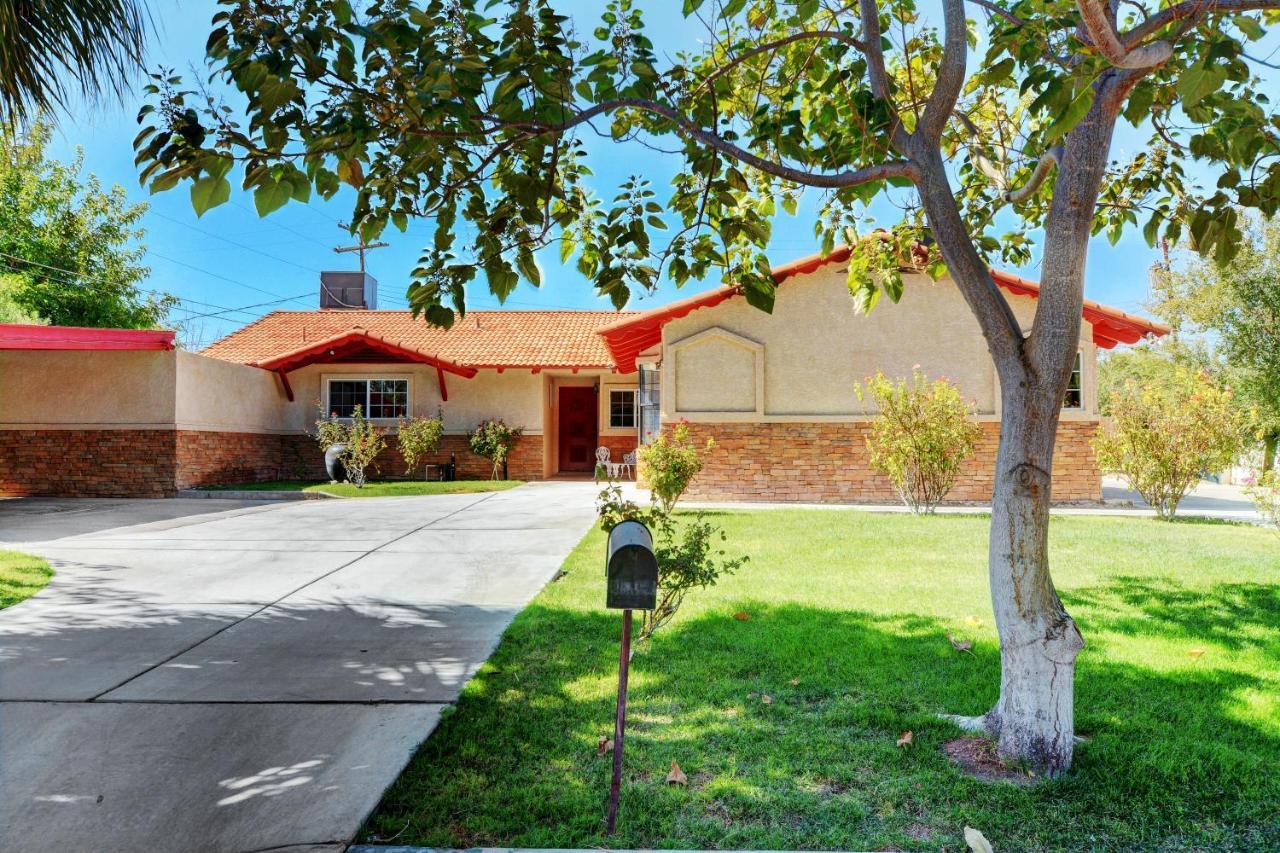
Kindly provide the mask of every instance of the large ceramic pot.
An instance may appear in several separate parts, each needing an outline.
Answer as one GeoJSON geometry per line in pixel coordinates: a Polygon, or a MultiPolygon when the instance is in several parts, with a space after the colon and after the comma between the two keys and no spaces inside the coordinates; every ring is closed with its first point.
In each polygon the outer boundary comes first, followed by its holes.
{"type": "Polygon", "coordinates": [[[348,479],[346,470],[341,458],[346,449],[345,445],[339,444],[332,446],[325,451],[324,461],[326,470],[331,481],[338,482],[343,482],[348,479]]]}

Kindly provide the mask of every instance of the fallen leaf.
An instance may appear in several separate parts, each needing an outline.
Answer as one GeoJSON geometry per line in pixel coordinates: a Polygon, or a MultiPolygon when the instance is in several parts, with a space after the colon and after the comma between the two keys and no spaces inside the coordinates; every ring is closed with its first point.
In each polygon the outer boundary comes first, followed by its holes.
{"type": "Polygon", "coordinates": [[[907,746],[913,744],[913,733],[911,730],[907,730],[900,735],[895,744],[899,747],[907,746]]]}
{"type": "Polygon", "coordinates": [[[606,737],[601,737],[598,743],[597,750],[597,755],[602,756],[614,749],[614,741],[606,737]]]}
{"type": "Polygon", "coordinates": [[[767,694],[762,694],[761,699],[762,704],[768,705],[773,703],[772,697],[767,694]]]}
{"type": "Polygon", "coordinates": [[[792,686],[798,686],[801,682],[799,678],[790,679],[788,683],[792,686]]]}
{"type": "Polygon", "coordinates": [[[1197,659],[1206,653],[1204,648],[1197,647],[1192,649],[1188,651],[1187,655],[1193,659],[1197,659]]]}
{"type": "Polygon", "coordinates": [[[740,621],[750,621],[751,617],[750,615],[744,611],[739,611],[732,615],[734,619],[740,621]]]}
{"type": "Polygon", "coordinates": [[[980,831],[971,827],[965,826],[963,832],[965,841],[968,845],[972,853],[994,853],[994,849],[990,843],[980,831]]]}
{"type": "Polygon", "coordinates": [[[948,633],[947,638],[953,647],[959,652],[967,652],[972,654],[972,642],[966,639],[961,639],[949,634],[948,633]]]}
{"type": "Polygon", "coordinates": [[[666,782],[670,784],[687,785],[687,775],[682,771],[677,762],[673,760],[671,765],[671,769],[666,778],[666,782]]]}
{"type": "Polygon", "coordinates": [[[972,616],[968,616],[965,621],[968,624],[975,627],[979,627],[983,625],[984,621],[980,618],[972,616]]]}

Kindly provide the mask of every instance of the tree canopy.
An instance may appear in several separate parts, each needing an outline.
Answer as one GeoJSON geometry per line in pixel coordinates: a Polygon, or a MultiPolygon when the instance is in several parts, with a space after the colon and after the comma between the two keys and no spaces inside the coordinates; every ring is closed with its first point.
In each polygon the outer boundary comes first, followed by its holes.
{"type": "Polygon", "coordinates": [[[1224,265],[1197,258],[1176,269],[1163,270],[1155,278],[1155,308],[1178,332],[1205,339],[1222,361],[1225,378],[1236,391],[1242,404],[1253,410],[1266,448],[1264,468],[1273,466],[1280,435],[1280,220],[1255,219],[1245,219],[1247,237],[1237,255],[1224,265]]]}
{"type": "Polygon", "coordinates": [[[24,133],[11,132],[0,135],[0,271],[5,272],[2,301],[10,304],[9,319],[38,319],[52,324],[100,327],[144,328],[158,325],[176,301],[172,297],[143,292],[139,286],[150,271],[139,263],[145,251],[139,242],[146,232],[139,226],[147,205],[128,203],[124,187],[103,188],[95,175],[83,176],[81,156],[66,164],[49,158],[45,151],[50,132],[48,125],[37,123],[24,133]]]}
{"type": "MultiPolygon", "coordinates": [[[[1127,225],[1139,225],[1150,242],[1189,236],[1200,251],[1226,261],[1240,245],[1239,205],[1273,213],[1280,202],[1280,140],[1266,90],[1248,59],[1250,43],[1264,37],[1276,2],[1124,3],[1113,20],[1099,2],[975,2],[952,36],[986,48],[972,75],[944,58],[943,36],[910,0],[862,3],[686,0],[684,12],[707,27],[706,48],[668,59],[653,47],[641,9],[629,0],[609,0],[597,25],[562,14],[551,0],[506,3],[313,0],[288,3],[224,0],[207,44],[212,75],[248,100],[245,115],[171,74],[156,74],[137,145],[143,178],[156,191],[188,180],[197,213],[228,199],[233,176],[252,192],[262,214],[315,192],[330,198],[344,182],[357,190],[353,219],[365,239],[423,216],[437,223],[410,292],[411,305],[444,324],[463,308],[462,287],[478,274],[502,298],[522,279],[541,283],[533,251],[552,243],[618,305],[668,271],[678,283],[716,270],[745,285],[753,304],[768,308],[773,291],[765,256],[773,216],[807,187],[823,192],[817,237],[824,247],[865,236],[865,203],[886,188],[919,181],[919,166],[901,151],[918,128],[940,137],[965,228],[984,257],[1019,264],[1031,258],[1031,231],[1045,223],[1063,140],[1090,110],[1105,74],[1120,78],[1124,118],[1151,137],[1134,155],[1108,164],[1092,228],[1116,240],[1127,225]],[[664,198],[641,176],[598,194],[591,182],[582,139],[590,132],[670,148],[686,163],[664,198]],[[1214,185],[1200,187],[1187,178],[1186,162],[1214,163],[1214,185]]],[[[849,275],[863,308],[900,291],[896,260],[929,231],[918,200],[901,192],[900,241],[876,245],[849,275]]]]}

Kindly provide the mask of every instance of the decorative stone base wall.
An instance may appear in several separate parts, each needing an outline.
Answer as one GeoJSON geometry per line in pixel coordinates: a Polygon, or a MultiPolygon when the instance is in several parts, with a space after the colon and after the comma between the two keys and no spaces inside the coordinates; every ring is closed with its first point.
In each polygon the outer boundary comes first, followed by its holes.
{"type": "Polygon", "coordinates": [[[175,482],[177,489],[275,480],[283,478],[282,459],[282,436],[269,434],[237,433],[181,430],[175,432],[175,482]]]}
{"type": "MultiPolygon", "coordinates": [[[[899,500],[887,479],[870,465],[866,441],[870,423],[689,423],[689,433],[696,445],[714,437],[716,445],[685,497],[693,499],[810,502],[895,503],[899,500]]],[[[1053,467],[1053,497],[1055,502],[1101,501],[1101,477],[1090,441],[1097,428],[1097,421],[1069,421],[1060,423],[1053,467]]],[[[991,499],[999,423],[982,422],[982,435],[947,500],[948,504],[986,502],[991,499]]]]}
{"type": "MultiPolygon", "coordinates": [[[[455,458],[458,468],[457,473],[458,479],[490,479],[492,472],[491,463],[486,459],[470,452],[467,435],[448,434],[443,436],[437,452],[420,461],[414,477],[423,477],[423,464],[444,464],[455,458]]],[[[280,437],[282,445],[281,458],[285,476],[295,479],[323,479],[327,477],[323,461],[323,455],[314,439],[308,435],[290,435],[280,437]]],[[[511,479],[528,480],[542,480],[543,468],[543,435],[521,435],[508,460],[508,475],[511,479]]],[[[405,463],[393,436],[389,436],[385,447],[374,460],[372,477],[379,479],[407,479],[405,463]]]]}
{"type": "Polygon", "coordinates": [[[159,497],[174,495],[176,462],[174,450],[176,435],[173,430],[0,430],[0,496],[159,497]]]}

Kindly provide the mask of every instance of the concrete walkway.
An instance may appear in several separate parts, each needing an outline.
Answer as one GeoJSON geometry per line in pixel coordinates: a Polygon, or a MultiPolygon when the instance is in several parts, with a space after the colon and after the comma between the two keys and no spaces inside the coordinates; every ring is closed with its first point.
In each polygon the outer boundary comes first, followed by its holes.
{"type": "Polygon", "coordinates": [[[0,501],[0,539],[51,558],[58,573],[46,591],[0,615],[0,851],[184,851],[341,850],[465,682],[489,655],[512,618],[553,574],[593,521],[591,483],[546,483],[490,494],[279,503],[161,502],[0,501]]]}
{"type": "MultiPolygon", "coordinates": [[[[1176,516],[1184,518],[1201,518],[1261,524],[1263,520],[1241,487],[1201,481],[1180,503],[1176,516]]],[[[1103,502],[1099,504],[1069,505],[1056,506],[1051,509],[1053,515],[1073,515],[1155,517],[1155,512],[1119,478],[1103,477],[1103,502]]],[[[681,502],[681,509],[764,510],[787,509],[852,510],[870,512],[904,513],[910,511],[901,504],[804,503],[794,502],[741,501],[737,502],[702,501],[689,499],[681,502]]],[[[945,505],[937,508],[939,514],[968,514],[990,512],[989,505],[945,505]]],[[[630,483],[623,483],[623,495],[645,506],[649,500],[649,492],[630,483]]]]}

